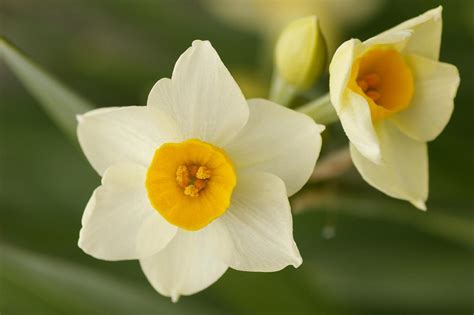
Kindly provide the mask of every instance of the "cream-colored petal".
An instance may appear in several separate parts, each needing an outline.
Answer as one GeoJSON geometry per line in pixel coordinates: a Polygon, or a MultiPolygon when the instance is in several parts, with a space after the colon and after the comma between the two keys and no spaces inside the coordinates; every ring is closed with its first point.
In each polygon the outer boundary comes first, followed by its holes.
{"type": "Polygon", "coordinates": [[[350,140],[359,150],[365,156],[376,163],[380,162],[380,151],[377,136],[373,128],[369,106],[366,100],[361,96],[351,91],[347,86],[351,75],[352,67],[354,60],[362,50],[366,49],[359,40],[353,39],[344,43],[339,47],[334,56],[330,66],[330,94],[331,102],[337,113],[346,134],[350,140]]]}
{"type": "Polygon", "coordinates": [[[229,267],[216,257],[216,252],[220,246],[220,235],[214,233],[215,230],[209,226],[198,231],[191,232],[183,230],[179,230],[174,239],[170,242],[166,248],[151,257],[140,259],[140,264],[143,271],[152,286],[161,294],[170,297],[175,303],[181,295],[190,295],[205,289],[219,279],[229,267]]]}
{"type": "Polygon", "coordinates": [[[182,54],[176,63],[171,80],[162,79],[153,87],[148,100],[149,107],[156,107],[164,111],[176,121],[185,139],[196,138],[222,147],[243,128],[247,121],[249,113],[248,106],[242,92],[214,49],[208,41],[194,41],[191,47],[182,54]]]}
{"type": "Polygon", "coordinates": [[[331,102],[338,114],[339,112],[344,105],[345,96],[347,93],[347,86],[351,75],[352,67],[354,60],[357,56],[361,45],[360,41],[356,39],[352,39],[345,42],[336,50],[329,67],[330,77],[329,83],[330,91],[330,96],[331,102]]]}
{"type": "Polygon", "coordinates": [[[413,31],[407,30],[399,30],[401,31],[387,32],[383,33],[369,39],[363,42],[359,54],[363,54],[366,50],[371,48],[376,45],[388,45],[397,50],[398,51],[403,51],[408,43],[410,39],[413,34],[413,31]]]}
{"type": "Polygon", "coordinates": [[[232,268],[244,271],[254,271],[265,272],[278,271],[289,265],[297,267],[303,262],[293,238],[292,216],[283,181],[276,176],[268,173],[247,173],[239,175],[239,182],[233,194],[230,208],[219,218],[215,222],[214,229],[220,228],[220,233],[214,233],[220,235],[221,245],[218,254],[222,260],[232,268]],[[227,230],[228,234],[221,232],[227,230]],[[218,226],[223,225],[225,229],[218,226]]]}
{"type": "Polygon", "coordinates": [[[440,6],[436,8],[428,11],[419,16],[408,20],[383,33],[382,34],[404,30],[412,30],[413,34],[407,44],[404,50],[405,54],[417,54],[438,61],[441,42],[442,26],[442,7],[440,6]]]}
{"type": "Polygon", "coordinates": [[[460,81],[459,73],[456,67],[450,64],[442,63],[419,56],[412,55],[405,58],[412,69],[415,81],[415,92],[410,107],[392,117],[395,124],[405,133],[414,139],[421,141],[430,141],[436,138],[440,134],[447,124],[450,118],[454,108],[454,100],[460,81]]]}
{"type": "Polygon", "coordinates": [[[174,106],[175,102],[174,100],[172,83],[171,79],[167,78],[163,78],[158,81],[154,85],[148,96],[147,102],[147,106],[154,107],[163,111],[167,113],[172,117],[176,117],[174,106]]]}
{"type": "Polygon", "coordinates": [[[339,117],[343,128],[347,136],[352,144],[357,147],[358,151],[368,159],[377,164],[381,163],[381,156],[379,140],[373,125],[369,106],[365,98],[358,94],[349,90],[346,95],[345,103],[339,112],[339,117]]]}
{"type": "Polygon", "coordinates": [[[174,236],[177,229],[171,225],[152,208],[148,200],[144,184],[146,173],[146,168],[133,164],[117,164],[107,169],[102,180],[102,185],[95,190],[85,209],[82,220],[82,226],[79,239],[79,247],[93,257],[105,260],[124,260],[150,256],[165,247],[174,236]]]}
{"type": "Polygon", "coordinates": [[[321,138],[320,133],[324,130],[324,126],[317,124],[307,116],[263,99],[248,100],[250,112],[249,120],[244,128],[224,149],[230,156],[237,168],[254,172],[259,171],[268,172],[278,176],[285,182],[288,195],[294,194],[307,182],[313,170],[321,148],[321,138]]]}
{"type": "Polygon", "coordinates": [[[354,164],[365,181],[377,189],[392,197],[409,201],[414,205],[420,209],[425,210],[425,202],[428,196],[428,162],[427,147],[426,143],[416,141],[400,132],[397,127],[392,125],[389,121],[381,121],[376,127],[379,136],[383,161],[382,164],[375,164],[363,156],[354,145],[351,144],[350,149],[351,154],[354,164]]]}
{"type": "Polygon", "coordinates": [[[102,175],[109,166],[119,163],[136,163],[147,167],[151,160],[156,149],[165,142],[175,142],[181,140],[176,123],[167,115],[163,112],[154,108],[142,106],[130,106],[128,107],[112,107],[94,110],[78,117],[78,136],[79,142],[87,158],[96,171],[102,175]]]}

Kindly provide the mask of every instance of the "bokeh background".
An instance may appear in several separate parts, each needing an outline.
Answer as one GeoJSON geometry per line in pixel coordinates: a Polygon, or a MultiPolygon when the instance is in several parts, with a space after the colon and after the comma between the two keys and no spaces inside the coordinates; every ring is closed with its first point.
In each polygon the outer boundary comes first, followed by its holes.
{"type": "MultiPolygon", "coordinates": [[[[295,206],[294,231],[304,262],[298,270],[291,267],[277,273],[247,273],[230,270],[209,289],[174,304],[154,291],[144,277],[137,262],[105,262],[88,257],[77,246],[81,217],[85,204],[100,180],[75,144],[58,129],[4,63],[0,63],[0,225],[1,233],[0,314],[399,314],[472,314],[474,307],[474,218],[473,151],[474,1],[367,0],[303,1],[268,0],[223,1],[83,0],[1,0],[0,5],[0,32],[36,62],[97,106],[144,104],[149,90],[157,79],[170,75],[176,59],[196,39],[210,39],[248,96],[265,96],[271,72],[271,54],[274,37],[287,19],[310,13],[320,14],[331,48],[350,36],[365,39],[404,20],[442,4],[444,27],[441,60],[457,65],[462,76],[453,118],[444,133],[430,145],[430,197],[426,214],[403,202],[391,199],[373,189],[352,169],[337,178],[311,184],[292,200],[295,206]]],[[[347,143],[337,123],[325,133],[325,155],[347,143]]],[[[309,96],[328,87],[324,81],[309,96]]]]}

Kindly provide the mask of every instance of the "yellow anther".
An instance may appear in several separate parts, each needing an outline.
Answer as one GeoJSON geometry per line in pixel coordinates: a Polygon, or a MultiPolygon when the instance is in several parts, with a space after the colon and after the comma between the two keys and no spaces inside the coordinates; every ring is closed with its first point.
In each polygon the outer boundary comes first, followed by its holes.
{"type": "Polygon", "coordinates": [[[366,92],[367,91],[369,87],[367,83],[364,79],[359,79],[361,80],[357,80],[357,83],[362,90],[362,91],[366,92]]]}
{"type": "Polygon", "coordinates": [[[194,177],[195,177],[198,170],[199,166],[195,165],[190,165],[189,167],[188,165],[189,176],[194,177]]]}
{"type": "Polygon", "coordinates": [[[364,93],[369,97],[375,102],[376,102],[380,99],[381,95],[380,93],[374,90],[370,90],[364,93]]]}
{"type": "Polygon", "coordinates": [[[205,188],[207,184],[207,182],[211,176],[211,170],[204,166],[190,165],[179,165],[176,171],[176,180],[179,186],[184,189],[183,192],[186,195],[192,197],[199,197],[199,192],[205,188]]]}
{"type": "Polygon", "coordinates": [[[370,73],[363,76],[363,80],[366,82],[369,87],[373,87],[377,86],[380,82],[381,80],[380,75],[379,75],[376,73],[370,73]]]}
{"type": "Polygon", "coordinates": [[[200,191],[206,187],[207,183],[207,181],[202,179],[196,179],[194,183],[194,186],[200,191]]]}
{"type": "Polygon", "coordinates": [[[191,197],[198,197],[199,195],[199,189],[194,185],[188,185],[184,190],[184,194],[191,197]]]}
{"type": "Polygon", "coordinates": [[[200,166],[196,173],[195,177],[199,179],[209,179],[211,176],[211,170],[204,166],[200,166]]]}
{"type": "Polygon", "coordinates": [[[182,165],[178,167],[176,173],[176,180],[179,186],[183,188],[187,187],[189,184],[189,172],[187,167],[183,165],[182,165]]]}

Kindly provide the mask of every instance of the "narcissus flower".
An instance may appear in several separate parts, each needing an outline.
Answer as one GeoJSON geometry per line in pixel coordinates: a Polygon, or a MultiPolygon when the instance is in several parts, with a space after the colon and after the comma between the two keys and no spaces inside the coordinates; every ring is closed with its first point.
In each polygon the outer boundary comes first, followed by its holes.
{"type": "Polygon", "coordinates": [[[322,126],[317,125],[306,116],[265,100],[254,99],[247,102],[230,74],[209,42],[195,41],[176,63],[171,79],[164,78],[158,81],[149,94],[147,106],[96,109],[79,117],[78,138],[85,155],[102,178],[102,185],[95,190],[84,212],[78,245],[89,255],[106,260],[138,259],[145,275],[156,290],[176,301],[180,295],[188,295],[198,292],[215,282],[229,267],[245,271],[277,271],[288,265],[299,266],[302,260],[292,235],[292,219],[288,197],[298,191],[309,178],[320,151],[322,126]]]}
{"type": "Polygon", "coordinates": [[[331,101],[334,106],[350,142],[351,156],[357,169],[368,183],[390,196],[408,201],[420,209],[426,209],[425,204],[428,194],[428,162],[426,142],[435,139],[442,131],[447,124],[453,111],[453,102],[460,80],[458,71],[455,66],[438,61],[441,41],[442,21],[441,14],[442,8],[438,7],[389,30],[364,42],[354,39],[347,41],[337,49],[330,66],[330,89],[331,101]]]}

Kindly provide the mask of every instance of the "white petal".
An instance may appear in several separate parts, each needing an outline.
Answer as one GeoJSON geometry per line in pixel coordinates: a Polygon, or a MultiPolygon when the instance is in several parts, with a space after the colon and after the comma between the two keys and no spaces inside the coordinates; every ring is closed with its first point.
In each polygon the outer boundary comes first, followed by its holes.
{"type": "Polygon", "coordinates": [[[369,105],[365,98],[358,94],[349,90],[346,95],[344,106],[339,111],[338,115],[344,130],[351,143],[356,147],[361,154],[375,163],[379,164],[381,161],[381,156],[379,140],[373,125],[369,105]]]}
{"type": "Polygon", "coordinates": [[[215,254],[218,249],[220,240],[218,235],[213,234],[213,230],[208,227],[201,230],[192,232],[179,230],[175,237],[164,250],[148,258],[140,259],[140,264],[144,273],[151,284],[157,291],[163,295],[171,297],[175,303],[181,295],[190,295],[198,292],[208,287],[220,278],[229,267],[216,257],[215,254]]]}
{"type": "Polygon", "coordinates": [[[405,30],[412,30],[413,34],[407,44],[405,48],[404,52],[408,54],[417,54],[438,61],[441,42],[442,24],[442,7],[441,6],[428,11],[421,15],[406,21],[383,33],[383,34],[396,31],[405,30]]]}
{"type": "MultiPolygon", "coordinates": [[[[219,251],[220,256],[230,267],[238,270],[268,272],[280,270],[288,265],[292,265],[296,268],[303,262],[293,238],[292,218],[291,211],[283,181],[276,176],[268,173],[258,173],[246,174],[239,174],[238,184],[233,194],[230,208],[221,217],[216,220],[216,225],[221,224],[225,226],[229,234],[229,244],[219,251]]],[[[228,239],[223,232],[214,234],[221,234],[221,241],[228,239]]]]}
{"type": "Polygon", "coordinates": [[[107,169],[102,180],[102,185],[95,190],[86,207],[82,220],[82,228],[80,232],[79,245],[85,252],[94,257],[106,260],[118,260],[135,259],[152,255],[164,247],[174,236],[177,229],[160,216],[150,205],[146,193],[145,184],[146,168],[132,164],[118,164],[107,169]]]}
{"type": "Polygon", "coordinates": [[[281,178],[285,183],[289,195],[295,194],[307,182],[313,170],[321,148],[321,139],[320,132],[324,131],[324,126],[318,125],[307,116],[266,100],[255,99],[249,101],[250,114],[248,123],[240,133],[224,148],[238,168],[250,171],[262,171],[271,173],[281,178]]]}
{"type": "Polygon", "coordinates": [[[407,30],[399,30],[401,31],[386,32],[378,35],[367,40],[363,42],[363,50],[360,51],[360,54],[364,53],[368,49],[372,48],[375,45],[389,45],[399,51],[404,50],[409,40],[413,34],[413,31],[407,30]]]}
{"type": "Polygon", "coordinates": [[[176,117],[176,114],[174,108],[175,101],[174,100],[172,83],[171,79],[167,78],[163,78],[158,81],[154,85],[148,96],[147,102],[147,106],[154,107],[159,109],[167,113],[172,117],[176,117]]]}
{"type": "Polygon", "coordinates": [[[93,110],[77,118],[79,122],[77,131],[79,142],[87,158],[98,173],[102,175],[109,166],[119,163],[136,163],[147,167],[152,159],[155,150],[164,142],[175,142],[181,139],[175,122],[165,113],[154,108],[148,108],[144,106],[131,106],[127,107],[115,107],[93,110]]]}
{"type": "Polygon", "coordinates": [[[338,113],[344,105],[344,99],[347,92],[347,86],[351,75],[353,62],[357,55],[361,42],[356,39],[352,39],[345,42],[336,50],[329,67],[330,75],[330,94],[331,102],[335,109],[338,113]]]}
{"type": "Polygon", "coordinates": [[[415,92],[410,107],[394,116],[392,119],[402,131],[414,139],[422,141],[430,141],[436,138],[440,134],[447,124],[454,108],[454,100],[460,80],[459,73],[456,67],[452,65],[438,62],[418,56],[407,56],[407,60],[413,72],[415,80],[415,92]]]}
{"type": "Polygon", "coordinates": [[[177,121],[184,138],[197,138],[217,145],[222,146],[235,136],[245,124],[248,118],[248,107],[244,97],[237,84],[209,42],[205,41],[194,41],[192,46],[182,54],[176,63],[171,81],[161,80],[153,87],[148,100],[148,105],[165,111],[177,121]]]}
{"type": "Polygon", "coordinates": [[[355,38],[344,43],[339,47],[334,56],[330,66],[330,92],[331,102],[337,113],[346,134],[352,143],[368,158],[376,163],[380,163],[380,151],[377,136],[373,128],[369,106],[366,100],[361,96],[351,91],[347,86],[351,73],[354,60],[365,47],[355,38]]]}
{"type": "Polygon", "coordinates": [[[377,124],[377,130],[381,145],[383,164],[378,165],[365,158],[353,145],[350,146],[352,159],[356,167],[362,176],[369,184],[388,195],[395,198],[406,200],[422,210],[426,209],[425,204],[428,194],[428,159],[426,143],[415,141],[402,133],[388,121],[384,121],[377,124]]]}

